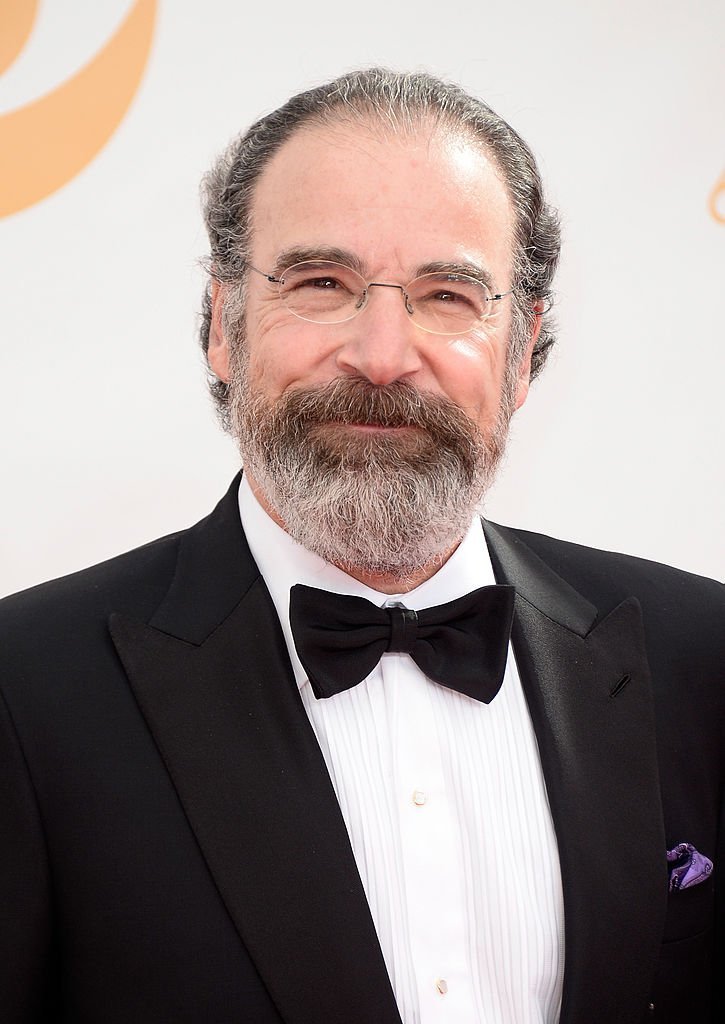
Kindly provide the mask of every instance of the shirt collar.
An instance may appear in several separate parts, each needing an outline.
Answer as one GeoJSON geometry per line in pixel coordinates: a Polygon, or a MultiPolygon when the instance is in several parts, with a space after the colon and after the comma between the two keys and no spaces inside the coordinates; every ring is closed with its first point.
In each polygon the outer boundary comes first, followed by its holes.
{"type": "Polygon", "coordinates": [[[363,597],[380,607],[397,599],[414,610],[446,603],[480,587],[495,584],[495,579],[480,520],[475,517],[457,549],[432,577],[404,595],[383,594],[365,585],[300,545],[275,522],[260,505],[243,474],[239,489],[239,504],[241,520],[251,552],[272,598],[281,624],[297,684],[301,687],[307,682],[307,677],[297,655],[289,621],[289,595],[292,585],[299,583],[336,593],[363,597]]]}

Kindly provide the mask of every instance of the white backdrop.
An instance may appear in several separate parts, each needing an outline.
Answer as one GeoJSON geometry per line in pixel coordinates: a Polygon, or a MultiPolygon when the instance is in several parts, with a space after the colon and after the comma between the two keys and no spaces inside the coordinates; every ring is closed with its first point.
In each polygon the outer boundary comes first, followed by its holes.
{"type": "MultiPolygon", "coordinates": [[[[714,193],[725,163],[723,123],[725,8],[718,0],[695,0],[687,7],[661,0],[611,0],[603,5],[576,0],[458,0],[454,3],[240,3],[236,0],[161,1],[149,64],[128,114],[101,153],[62,189],[0,221],[2,301],[0,395],[3,447],[0,594],[12,591],[92,563],[201,518],[221,495],[238,464],[232,443],[218,431],[206,392],[196,333],[202,278],[196,262],[206,252],[197,195],[199,177],[230,136],[298,90],[370,62],[433,70],[485,98],[525,136],[537,153],[551,196],[562,210],[565,246],[558,287],[559,349],[516,420],[509,456],[486,508],[493,519],[586,543],[635,553],[715,576],[725,575],[722,384],[724,360],[725,202],[714,193]]],[[[18,109],[62,84],[98,52],[134,6],[134,0],[44,0],[22,54],[0,79],[0,114],[18,109]]]]}

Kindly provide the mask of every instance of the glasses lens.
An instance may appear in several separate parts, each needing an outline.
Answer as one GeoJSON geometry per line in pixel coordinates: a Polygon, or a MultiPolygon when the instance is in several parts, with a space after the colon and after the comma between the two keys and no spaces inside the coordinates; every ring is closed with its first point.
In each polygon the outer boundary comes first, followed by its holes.
{"type": "Polygon", "coordinates": [[[430,333],[453,334],[470,330],[491,313],[491,293],[485,285],[475,279],[463,275],[439,273],[424,275],[411,282],[406,289],[413,309],[412,318],[417,325],[430,333]]]}
{"type": "Polygon", "coordinates": [[[356,272],[345,266],[333,262],[321,261],[311,261],[293,265],[281,275],[279,290],[280,297],[291,312],[302,319],[316,323],[340,323],[355,316],[365,299],[366,283],[356,272]]]}

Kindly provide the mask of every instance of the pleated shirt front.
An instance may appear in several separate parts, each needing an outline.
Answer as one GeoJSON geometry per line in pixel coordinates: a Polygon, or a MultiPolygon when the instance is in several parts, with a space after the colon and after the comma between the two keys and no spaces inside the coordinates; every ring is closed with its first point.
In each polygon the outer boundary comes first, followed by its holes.
{"type": "Polygon", "coordinates": [[[379,594],[298,545],[260,507],[244,478],[240,487],[240,513],[250,546],[279,615],[301,696],[330,774],[404,1024],[554,1024],[559,1018],[564,961],[563,901],[557,846],[534,732],[511,649],[501,690],[488,706],[427,679],[407,654],[385,653],[376,669],[358,685],[329,699],[316,700],[295,650],[289,622],[289,590],[296,583],[366,598],[379,606],[398,601],[415,610],[447,602],[495,581],[480,522],[476,519],[455,553],[432,578],[404,596],[379,594]]]}

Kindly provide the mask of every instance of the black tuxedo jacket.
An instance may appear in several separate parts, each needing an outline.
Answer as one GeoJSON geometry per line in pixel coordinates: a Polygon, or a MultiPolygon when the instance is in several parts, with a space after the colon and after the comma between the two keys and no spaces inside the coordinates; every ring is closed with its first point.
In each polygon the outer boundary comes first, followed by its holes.
{"type": "MultiPolygon", "coordinates": [[[[336,797],[297,691],[274,607],[249,552],[237,517],[236,482],[213,513],[195,527],[75,575],[15,596],[0,604],[0,918],[0,1020],[5,1023],[60,1021],[82,1024],[401,1024],[336,797]]],[[[660,565],[485,524],[497,578],[517,587],[513,642],[539,745],[558,840],[564,891],[566,962],[561,1020],[567,1024],[637,1024],[641,1021],[715,1021],[723,965],[716,944],[723,919],[723,587],[660,565]],[[708,882],[668,896],[665,850],[685,840],[716,862],[708,882]]]]}

